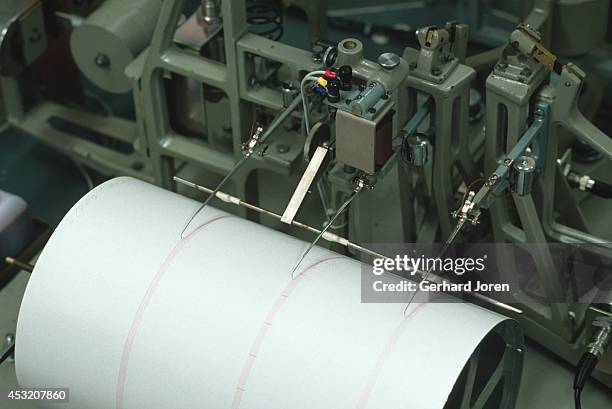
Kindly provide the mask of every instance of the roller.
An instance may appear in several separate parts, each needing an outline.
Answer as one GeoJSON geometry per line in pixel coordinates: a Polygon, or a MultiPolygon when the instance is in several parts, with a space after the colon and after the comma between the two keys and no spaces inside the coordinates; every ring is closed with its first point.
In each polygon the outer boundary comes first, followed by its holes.
{"type": "Polygon", "coordinates": [[[513,409],[520,377],[522,337],[515,321],[461,301],[412,304],[405,316],[401,304],[361,303],[361,262],[315,246],[293,280],[289,272],[307,243],[208,206],[194,219],[182,240],[183,225],[200,203],[134,179],[121,177],[101,185],[82,198],[63,219],[37,261],[22,302],[16,334],[16,370],[20,387],[69,388],[69,403],[49,404],[53,408],[105,409],[228,408],[236,409],[401,408],[426,409],[458,408],[465,399],[503,409],[513,409]]]}
{"type": "Polygon", "coordinates": [[[97,86],[106,91],[113,93],[124,93],[130,91],[132,84],[124,72],[128,64],[147,48],[150,43],[161,7],[162,0],[107,0],[78,27],[72,33],[70,43],[72,55],[82,73],[97,86]]]}

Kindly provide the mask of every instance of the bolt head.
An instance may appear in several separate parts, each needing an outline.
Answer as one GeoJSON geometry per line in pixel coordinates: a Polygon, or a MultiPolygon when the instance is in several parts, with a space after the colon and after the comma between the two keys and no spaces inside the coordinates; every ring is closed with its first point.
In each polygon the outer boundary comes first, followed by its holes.
{"type": "Polygon", "coordinates": [[[383,53],[378,57],[378,61],[379,65],[385,69],[392,69],[396,67],[400,64],[401,60],[399,56],[397,54],[393,53],[383,53]]]}
{"type": "Polygon", "coordinates": [[[109,68],[110,64],[110,60],[108,56],[107,55],[102,53],[98,53],[94,58],[94,62],[99,68],[103,68],[105,69],[109,68]]]}

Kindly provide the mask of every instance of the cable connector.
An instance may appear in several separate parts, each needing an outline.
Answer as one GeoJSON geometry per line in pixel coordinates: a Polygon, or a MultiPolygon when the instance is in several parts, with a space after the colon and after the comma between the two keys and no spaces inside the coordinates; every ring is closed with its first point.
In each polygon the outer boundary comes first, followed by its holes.
{"type": "Polygon", "coordinates": [[[612,345],[612,317],[604,316],[600,316],[595,319],[592,325],[599,328],[595,333],[591,341],[587,347],[587,352],[592,354],[599,359],[609,350],[612,345]]]}
{"type": "Polygon", "coordinates": [[[600,358],[609,350],[612,345],[612,317],[604,316],[600,316],[595,319],[592,325],[598,328],[595,332],[583,355],[577,365],[574,383],[574,387],[575,409],[581,409],[581,393],[585,385],[598,363],[600,358]]]}

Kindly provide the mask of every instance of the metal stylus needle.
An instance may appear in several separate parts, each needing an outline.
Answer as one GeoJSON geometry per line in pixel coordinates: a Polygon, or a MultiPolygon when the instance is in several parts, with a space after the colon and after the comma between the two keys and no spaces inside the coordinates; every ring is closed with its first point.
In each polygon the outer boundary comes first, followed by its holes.
{"type": "Polygon", "coordinates": [[[243,147],[244,155],[234,166],[216,187],[213,191],[197,210],[193,214],[189,219],[182,231],[180,237],[182,239],[185,232],[191,223],[195,218],[209,203],[224,186],[238,169],[240,169],[255,152],[255,148],[263,144],[268,138],[284,121],[297,107],[301,101],[301,96],[298,94],[285,110],[276,118],[272,121],[264,133],[263,128],[258,127],[256,132],[250,138],[243,147]]]}
{"type": "MultiPolygon", "coordinates": [[[[449,247],[454,241],[460,232],[464,225],[467,219],[461,218],[447,239],[437,257],[439,259],[445,254],[449,247]]],[[[404,310],[404,316],[408,310],[415,298],[418,293],[419,293],[420,287],[419,286],[412,294],[404,310]]],[[[433,266],[425,272],[422,276],[422,281],[426,281],[430,275],[433,271],[433,266]]]]}
{"type": "Polygon", "coordinates": [[[291,272],[291,277],[294,278],[294,274],[297,269],[301,263],[316,244],[326,232],[330,228],[337,218],[349,205],[352,201],[359,193],[362,189],[361,185],[357,186],[346,200],[338,209],[331,219],[325,223],[324,227],[314,240],[302,254],[300,258],[294,267],[291,272]]]}
{"type": "Polygon", "coordinates": [[[249,152],[240,159],[215,188],[205,201],[204,201],[192,215],[187,222],[181,233],[180,237],[182,239],[185,232],[191,223],[194,219],[209,203],[224,186],[237,170],[241,168],[251,155],[249,152]]]}

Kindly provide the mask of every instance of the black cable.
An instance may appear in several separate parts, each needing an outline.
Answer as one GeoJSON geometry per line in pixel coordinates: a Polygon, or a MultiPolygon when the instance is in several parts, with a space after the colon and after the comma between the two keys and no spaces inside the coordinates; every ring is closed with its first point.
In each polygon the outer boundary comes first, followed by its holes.
{"type": "Polygon", "coordinates": [[[612,199],[612,185],[608,183],[604,182],[600,180],[594,179],[594,183],[590,190],[592,193],[603,198],[612,199]]]}
{"type": "Polygon", "coordinates": [[[575,409],[581,409],[581,390],[577,388],[575,390],[574,388],[574,393],[575,409]]]}
{"type": "Polygon", "coordinates": [[[581,186],[582,179],[586,175],[581,175],[574,172],[570,172],[567,177],[569,182],[570,186],[574,187],[605,199],[612,199],[612,184],[596,179],[586,176],[591,184],[585,186],[581,186]]]}
{"type": "Polygon", "coordinates": [[[587,380],[588,380],[596,366],[598,362],[597,356],[589,352],[585,352],[578,363],[573,387],[574,387],[574,391],[575,409],[581,409],[581,393],[587,380]]]}

